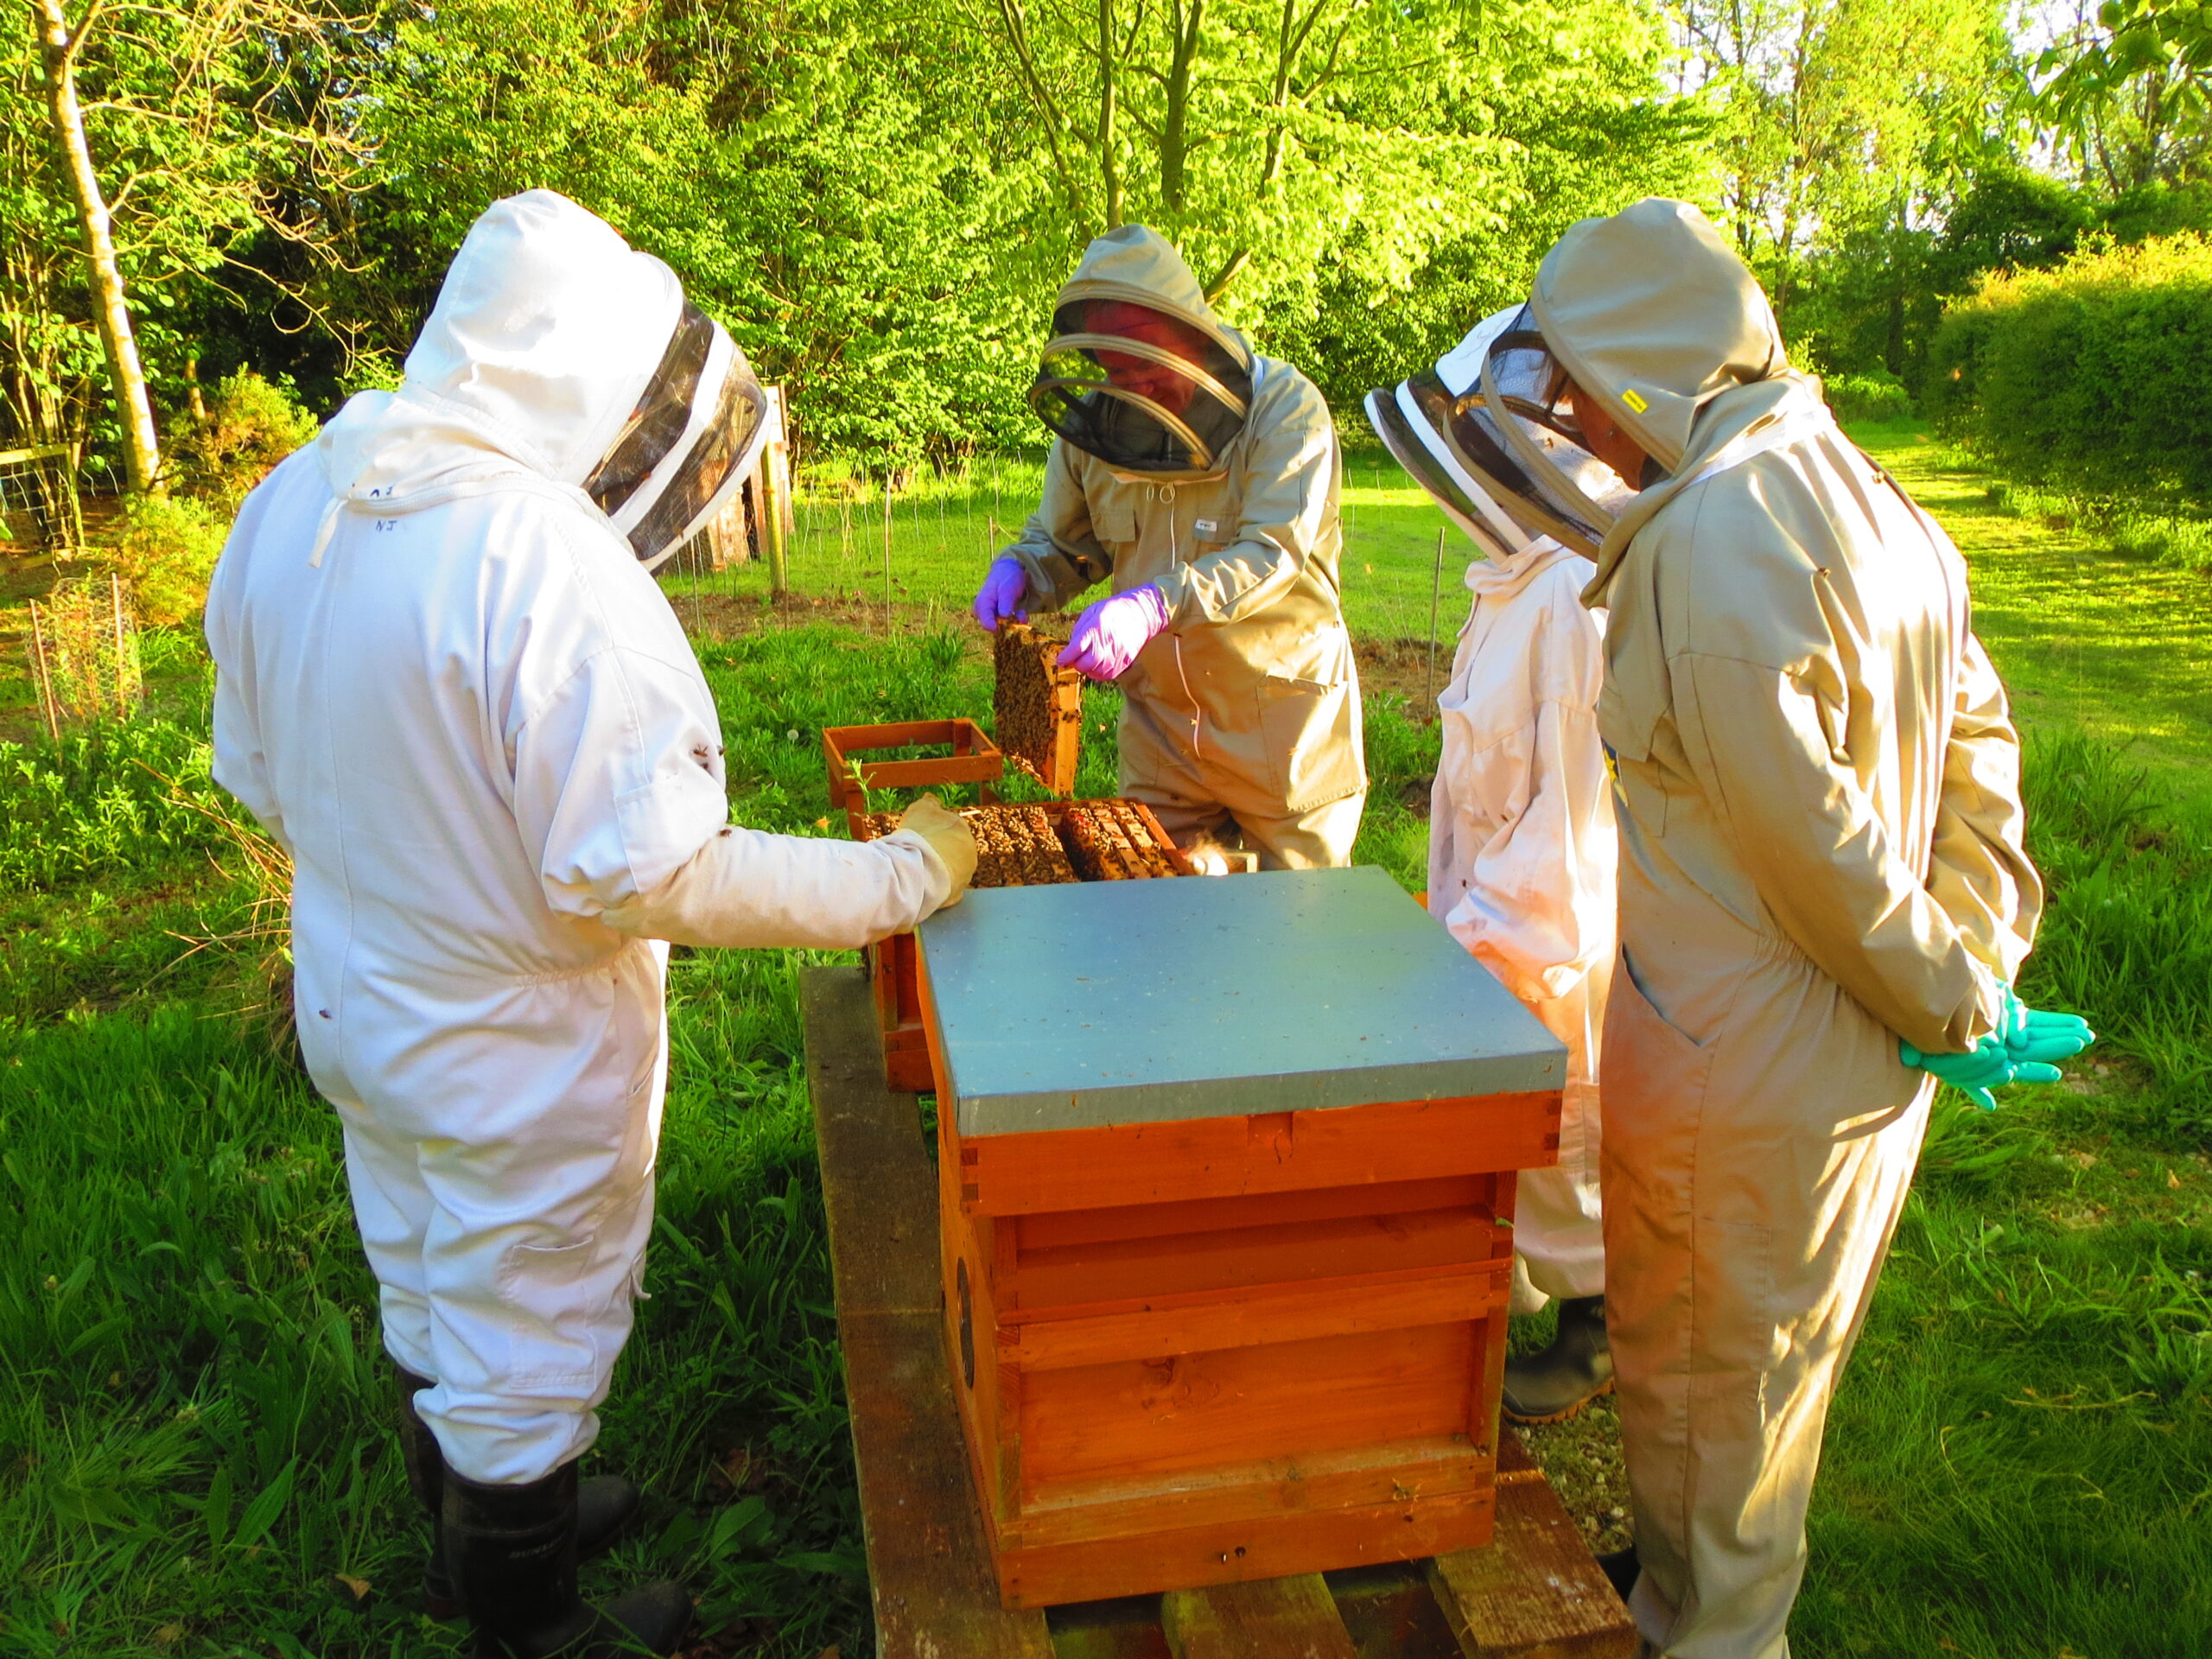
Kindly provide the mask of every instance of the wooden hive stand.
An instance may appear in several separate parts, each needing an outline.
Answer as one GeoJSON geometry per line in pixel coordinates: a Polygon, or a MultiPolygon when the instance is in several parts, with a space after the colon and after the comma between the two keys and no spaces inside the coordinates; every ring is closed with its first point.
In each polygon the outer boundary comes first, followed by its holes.
{"type": "Polygon", "coordinates": [[[803,969],[801,996],[880,1659],[1630,1659],[1637,1643],[1628,1616],[1542,1476],[1509,1432],[1497,1446],[1495,1531],[1490,1546],[1419,1560],[1024,1611],[1003,1606],[963,1440],[944,1332],[938,1188],[915,1096],[887,1086],[881,1033],[868,983],[859,968],[803,969]]]}

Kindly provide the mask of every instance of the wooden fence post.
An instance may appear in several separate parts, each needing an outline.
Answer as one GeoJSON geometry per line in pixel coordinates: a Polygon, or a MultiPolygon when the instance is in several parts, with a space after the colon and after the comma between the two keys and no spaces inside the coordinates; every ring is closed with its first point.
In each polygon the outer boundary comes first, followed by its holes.
{"type": "Polygon", "coordinates": [[[790,591],[787,566],[791,492],[783,388],[770,386],[768,417],[772,423],[764,448],[760,476],[762,487],[758,503],[769,569],[772,594],[779,595],[790,591]]]}
{"type": "Polygon", "coordinates": [[[35,664],[41,699],[41,706],[53,740],[58,746],[60,735],[60,725],[46,646],[41,607],[35,600],[29,604],[32,627],[35,664]]]}

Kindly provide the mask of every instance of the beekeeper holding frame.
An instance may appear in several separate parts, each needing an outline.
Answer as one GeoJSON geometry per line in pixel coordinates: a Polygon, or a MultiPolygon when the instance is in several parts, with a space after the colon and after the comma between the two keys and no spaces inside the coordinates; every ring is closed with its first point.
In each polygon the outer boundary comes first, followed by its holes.
{"type": "Polygon", "coordinates": [[[1061,662],[1122,688],[1121,791],[1149,805],[1178,844],[1243,845],[1268,868],[1348,865],[1366,793],[1358,682],[1340,605],[1340,457],[1332,418],[1318,389],[1291,365],[1260,356],[1214,313],[1178,251],[1154,231],[1127,225],[1093,241],[1058,299],[1031,404],[1053,433],[1040,506],[991,567],[974,604],[982,626],[1067,604],[1100,582],[1114,590],[1083,610],[1061,662]]]}

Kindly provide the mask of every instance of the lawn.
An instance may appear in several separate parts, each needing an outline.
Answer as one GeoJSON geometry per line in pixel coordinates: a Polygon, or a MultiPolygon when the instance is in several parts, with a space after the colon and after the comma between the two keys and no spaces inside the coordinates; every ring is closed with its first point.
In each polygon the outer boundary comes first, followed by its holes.
{"type": "MultiPolygon", "coordinates": [[[[71,741],[0,748],[0,1174],[20,1224],[0,1236],[0,1653],[355,1655],[458,1651],[457,1633],[424,1620],[412,1582],[418,1555],[332,1122],[253,1006],[265,995],[258,893],[204,772],[205,663],[175,637],[157,654],[162,718],[71,741]]],[[[1839,1403],[1813,1517],[1813,1560],[1793,1635],[1799,1654],[2123,1659],[2212,1651],[2212,728],[2203,671],[2212,642],[2208,585],[1995,508],[1984,480],[1908,429],[1865,434],[1870,446],[1949,526],[1974,566],[1979,620],[2032,733],[2033,836],[2055,901],[2024,987],[2031,998],[2087,1012],[2107,1039],[2057,1088],[2017,1091],[1993,1116],[1945,1096],[1897,1249],[1839,1403]]],[[[593,1581],[654,1569],[686,1573],[728,1653],[868,1651],[848,1445],[798,1046],[791,952],[685,954],[671,976],[671,1085],[650,1300],[606,1414],[601,1450],[652,1487],[646,1528],[593,1581]]],[[[671,581],[723,709],[736,814],[763,827],[830,834],[817,734],[828,722],[988,711],[987,668],[955,611],[1035,473],[1012,461],[893,501],[893,629],[882,631],[880,496],[815,494],[791,563],[807,603],[769,608],[756,569],[671,581]]],[[[1346,602],[1364,639],[1427,639],[1437,518],[1385,462],[1353,458],[1346,602]]],[[[1417,884],[1423,825],[1403,804],[1433,762],[1433,737],[1384,691],[1370,697],[1376,793],[1360,854],[1417,884]]],[[[1619,1499],[1607,1412],[1541,1437],[1541,1454],[1596,1536],[1619,1499]]],[[[1085,791],[1109,787],[1110,692],[1087,702],[1085,791]]]]}

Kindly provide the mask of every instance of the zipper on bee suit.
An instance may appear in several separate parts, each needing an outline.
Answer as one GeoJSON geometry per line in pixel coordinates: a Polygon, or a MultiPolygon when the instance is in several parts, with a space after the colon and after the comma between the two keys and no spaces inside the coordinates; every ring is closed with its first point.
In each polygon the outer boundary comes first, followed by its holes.
{"type": "MultiPolygon", "coordinates": [[[[1200,744],[1201,710],[1190,687],[1184,661],[1181,640],[1179,634],[1171,637],[1179,681],[1191,709],[1190,719],[1192,754],[1194,760],[1198,758],[1200,744]]],[[[1162,503],[1167,510],[1171,546],[1171,565],[1181,563],[1175,505],[1178,486],[1170,483],[1160,485],[1147,484],[1147,498],[1162,503]]]]}

